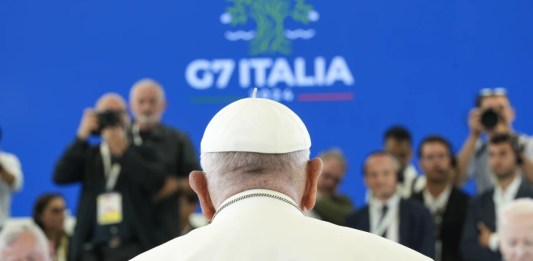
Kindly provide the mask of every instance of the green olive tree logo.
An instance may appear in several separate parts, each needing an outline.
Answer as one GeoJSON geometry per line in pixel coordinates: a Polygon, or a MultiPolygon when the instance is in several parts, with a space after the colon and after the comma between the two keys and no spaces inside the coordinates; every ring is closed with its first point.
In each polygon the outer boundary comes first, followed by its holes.
{"type": "Polygon", "coordinates": [[[315,31],[312,29],[303,29],[289,30],[285,28],[285,20],[290,19],[300,24],[306,25],[319,19],[319,14],[304,0],[227,0],[232,3],[221,17],[221,22],[235,27],[239,26],[246,25],[252,22],[255,24],[255,29],[250,31],[227,31],[225,36],[227,40],[234,41],[242,40],[245,41],[250,41],[250,55],[269,54],[274,54],[278,53],[286,55],[292,53],[292,45],[291,40],[298,39],[309,39],[315,36],[315,31]]]}

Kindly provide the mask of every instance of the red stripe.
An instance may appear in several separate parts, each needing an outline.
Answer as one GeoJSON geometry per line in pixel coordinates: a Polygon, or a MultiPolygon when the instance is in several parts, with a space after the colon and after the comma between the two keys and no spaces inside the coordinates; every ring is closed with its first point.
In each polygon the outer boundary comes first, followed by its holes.
{"type": "Polygon", "coordinates": [[[305,102],[324,101],[349,101],[354,99],[354,94],[352,93],[308,93],[306,94],[299,94],[298,96],[298,100],[301,101],[305,102]]]}

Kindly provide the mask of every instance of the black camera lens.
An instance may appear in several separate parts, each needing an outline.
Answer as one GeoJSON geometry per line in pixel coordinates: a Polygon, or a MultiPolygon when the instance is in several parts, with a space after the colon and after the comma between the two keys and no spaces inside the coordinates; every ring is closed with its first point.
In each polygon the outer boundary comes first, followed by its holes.
{"type": "Polygon", "coordinates": [[[481,124],[487,129],[492,129],[498,124],[500,116],[499,115],[495,110],[491,109],[488,109],[482,113],[481,118],[481,124]]]}

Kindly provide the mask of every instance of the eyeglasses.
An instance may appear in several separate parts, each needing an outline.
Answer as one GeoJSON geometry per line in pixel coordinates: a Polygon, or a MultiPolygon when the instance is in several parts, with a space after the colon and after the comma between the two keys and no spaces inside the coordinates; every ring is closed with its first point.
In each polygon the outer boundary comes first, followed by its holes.
{"type": "Polygon", "coordinates": [[[66,213],[66,208],[56,207],[58,208],[50,208],[50,211],[54,214],[62,214],[66,213]]]}
{"type": "Polygon", "coordinates": [[[479,95],[480,97],[497,96],[507,96],[507,91],[505,88],[499,87],[497,88],[484,88],[480,90],[479,95]]]}

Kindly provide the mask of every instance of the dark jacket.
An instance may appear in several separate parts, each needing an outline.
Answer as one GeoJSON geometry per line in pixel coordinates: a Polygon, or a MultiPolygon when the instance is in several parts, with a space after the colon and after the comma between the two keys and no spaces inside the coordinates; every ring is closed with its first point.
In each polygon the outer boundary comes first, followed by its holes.
{"type": "MultiPolygon", "coordinates": [[[[399,213],[400,217],[399,230],[399,243],[420,253],[432,258],[434,257],[435,250],[434,227],[430,212],[421,204],[417,202],[409,200],[401,199],[399,213]]],[[[369,206],[367,205],[348,216],[346,224],[349,227],[369,232],[370,230],[370,223],[369,206]]]]}
{"type": "MultiPolygon", "coordinates": [[[[131,225],[131,233],[143,251],[159,245],[163,241],[157,229],[152,200],[153,195],[162,187],[164,179],[164,172],[157,162],[153,151],[146,147],[130,146],[120,158],[116,159],[121,166],[121,170],[114,191],[119,192],[122,196],[124,220],[128,220],[131,225]]],[[[93,240],[96,223],[97,196],[105,192],[105,178],[99,146],[92,146],[87,142],[76,139],[67,149],[56,164],[54,175],[54,181],[59,184],[81,183],[81,188],[77,211],[77,220],[74,234],[70,243],[69,260],[79,261],[83,249],[93,240]]]]}
{"type": "MultiPolygon", "coordinates": [[[[442,222],[439,230],[440,238],[442,245],[441,256],[442,254],[442,261],[461,261],[460,252],[460,241],[464,224],[465,222],[469,201],[469,196],[465,193],[453,187],[452,187],[446,207],[446,209],[442,217],[442,222]]],[[[412,194],[412,199],[418,201],[423,204],[424,200],[423,196],[423,192],[412,194]]]]}
{"type": "MultiPolygon", "coordinates": [[[[499,251],[495,252],[487,248],[480,246],[478,242],[479,232],[478,227],[478,223],[483,222],[492,232],[496,231],[496,215],[495,204],[493,200],[494,188],[492,188],[473,199],[469,207],[467,217],[463,231],[461,242],[461,253],[464,261],[501,261],[502,257],[499,251]]],[[[533,198],[533,189],[529,184],[522,182],[515,198],[533,198]]]]}
{"type": "MultiPolygon", "coordinates": [[[[200,168],[194,146],[186,134],[178,130],[168,126],[161,124],[157,128],[146,133],[141,133],[142,143],[149,146],[155,150],[157,158],[164,169],[164,173],[166,177],[174,177],[180,179],[188,179],[188,175],[194,170],[200,170],[200,168]]],[[[155,210],[157,221],[163,232],[164,241],[170,240],[180,235],[180,222],[186,222],[180,220],[179,196],[177,193],[156,203],[155,210]]],[[[133,130],[131,134],[133,140],[133,130]]]]}

